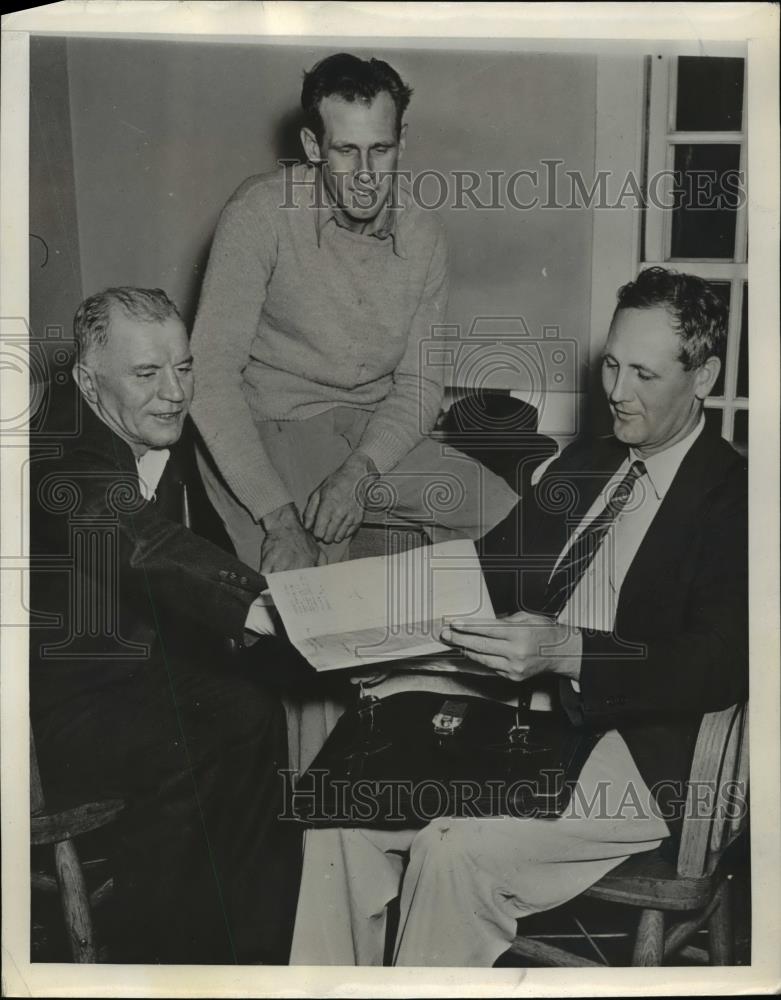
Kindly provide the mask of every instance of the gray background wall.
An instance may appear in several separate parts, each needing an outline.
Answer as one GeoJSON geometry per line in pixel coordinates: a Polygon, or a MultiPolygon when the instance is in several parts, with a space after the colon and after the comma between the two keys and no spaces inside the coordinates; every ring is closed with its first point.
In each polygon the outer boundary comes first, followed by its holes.
{"type": "Polygon", "coordinates": [[[81,264],[72,149],[67,54],[65,43],[62,39],[31,39],[29,160],[30,172],[29,200],[30,256],[29,265],[31,326],[35,337],[45,338],[47,326],[60,327],[69,332],[73,313],[82,296],[81,264]]]}
{"type": "MultiPolygon", "coordinates": [[[[36,336],[49,324],[69,325],[79,298],[114,283],[162,286],[178,301],[188,322],[193,317],[213,229],[224,201],[247,175],[273,169],[279,156],[298,156],[298,102],[302,71],[336,48],[94,38],[40,38],[32,39],[31,229],[49,243],[49,265],[41,270],[38,240],[31,241],[31,316],[36,336]]],[[[596,102],[596,57],[570,54],[371,49],[371,54],[388,59],[415,90],[409,113],[408,151],[402,165],[411,170],[539,170],[542,159],[562,159],[566,169],[593,176],[596,102]]],[[[581,358],[588,357],[592,218],[590,210],[454,210],[440,209],[450,237],[452,257],[451,321],[468,330],[475,317],[523,315],[533,336],[549,325],[582,346],[581,358]]],[[[575,389],[582,385],[583,369],[555,389],[575,389]]],[[[437,187],[426,186],[427,197],[436,198],[437,187]]],[[[531,187],[521,185],[519,194],[530,195],[531,187]]]]}

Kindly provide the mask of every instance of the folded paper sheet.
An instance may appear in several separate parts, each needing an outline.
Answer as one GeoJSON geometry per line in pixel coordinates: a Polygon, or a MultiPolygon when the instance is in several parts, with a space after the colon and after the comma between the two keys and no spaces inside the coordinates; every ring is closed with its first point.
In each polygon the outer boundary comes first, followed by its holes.
{"type": "Polygon", "coordinates": [[[456,619],[495,620],[495,616],[473,542],[466,539],[415,548],[399,554],[348,561],[327,566],[268,574],[268,587],[291,642],[319,672],[440,652],[450,649],[438,640],[444,621],[456,619]]]}

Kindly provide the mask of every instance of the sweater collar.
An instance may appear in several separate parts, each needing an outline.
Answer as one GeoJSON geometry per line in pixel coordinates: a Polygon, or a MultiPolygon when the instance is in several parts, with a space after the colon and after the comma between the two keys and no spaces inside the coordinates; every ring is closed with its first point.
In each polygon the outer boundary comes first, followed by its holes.
{"type": "MultiPolygon", "coordinates": [[[[394,183],[390,198],[383,207],[374,230],[366,234],[380,240],[391,239],[394,253],[401,258],[406,258],[403,236],[399,232],[399,220],[406,207],[406,200],[400,193],[398,183],[394,183]]],[[[345,229],[349,229],[345,222],[341,209],[334,202],[323,181],[321,168],[311,165],[306,168],[311,173],[315,191],[314,206],[314,220],[316,241],[319,249],[324,228],[331,223],[345,229]]]]}

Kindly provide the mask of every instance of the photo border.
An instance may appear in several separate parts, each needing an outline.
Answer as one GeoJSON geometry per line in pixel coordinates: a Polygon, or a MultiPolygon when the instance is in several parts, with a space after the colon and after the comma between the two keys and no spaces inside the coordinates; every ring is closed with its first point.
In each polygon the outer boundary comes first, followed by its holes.
{"type": "MultiPolygon", "coordinates": [[[[424,996],[631,995],[773,993],[781,989],[779,842],[781,823],[779,640],[779,508],[778,113],[778,7],[770,3],[570,4],[201,3],[188,5],[127,0],[123,4],[71,0],[2,17],[2,101],[0,339],[13,318],[28,318],[28,168],[29,34],[177,37],[186,40],[335,46],[429,47],[574,52],[647,50],[647,40],[664,43],[672,53],[713,54],[722,43],[747,42],[749,195],[751,318],[750,524],[751,774],[755,807],[752,813],[752,966],[746,967],[631,969],[473,969],[190,967],[97,965],[81,966],[29,963],[29,830],[27,634],[22,628],[0,628],[0,659],[2,792],[3,994],[9,996],[424,996]]],[[[2,369],[0,383],[4,412],[18,412],[25,403],[18,377],[2,369]]],[[[0,530],[3,557],[9,535],[20,530],[19,498],[3,496],[0,530]]],[[[24,447],[0,447],[0,481],[11,481],[26,456],[24,447]]],[[[3,573],[0,597],[4,620],[9,607],[23,607],[16,574],[3,573]]]]}

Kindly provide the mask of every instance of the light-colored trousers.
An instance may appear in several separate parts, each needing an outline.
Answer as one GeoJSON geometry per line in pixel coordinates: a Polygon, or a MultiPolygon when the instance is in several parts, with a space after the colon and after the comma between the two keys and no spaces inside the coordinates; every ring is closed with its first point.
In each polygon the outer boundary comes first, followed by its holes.
{"type": "Polygon", "coordinates": [[[558,906],[577,896],[632,854],[655,849],[669,832],[621,736],[613,730],[603,736],[588,758],[568,809],[556,819],[518,818],[437,819],[422,830],[319,829],[307,831],[302,878],[291,957],[294,965],[382,965],[385,942],[387,904],[400,894],[400,920],[394,951],[395,966],[490,967],[511,944],[519,918],[558,906]],[[409,849],[410,857],[405,871],[404,854],[409,849]]]}
{"type": "MultiPolygon", "coordinates": [[[[367,523],[408,521],[419,525],[436,541],[459,537],[479,538],[505,517],[520,498],[505,481],[465,454],[424,437],[393,469],[382,476],[376,492],[390,502],[387,511],[367,514],[367,523]]],[[[372,413],[348,407],[336,407],[314,417],[298,421],[265,421],[256,425],[268,457],[290,493],[298,509],[302,512],[312,491],[357,448],[372,413]]],[[[199,466],[210,499],[223,520],[240,559],[254,568],[259,567],[264,530],[235,498],[200,455],[199,466]]],[[[330,563],[342,560],[349,542],[320,546],[330,563]]]]}
{"type": "MultiPolygon", "coordinates": [[[[393,500],[389,509],[367,518],[370,522],[407,521],[420,525],[435,542],[458,537],[479,538],[509,514],[519,498],[506,482],[475,460],[426,437],[395,468],[381,478],[377,490],[393,500]]],[[[304,421],[266,421],[256,425],[270,461],[286,485],[299,511],[303,511],[310,494],[328,474],[336,470],[358,445],[372,413],[347,407],[337,407],[304,421]]],[[[345,706],[339,699],[304,698],[287,700],[290,766],[303,772],[317,753],[345,706]]],[[[259,567],[264,530],[228,490],[209,462],[199,453],[198,464],[209,498],[224,522],[239,558],[254,568],[259,567]]],[[[321,546],[329,562],[338,562],[348,554],[349,541],[321,546]]]]}

